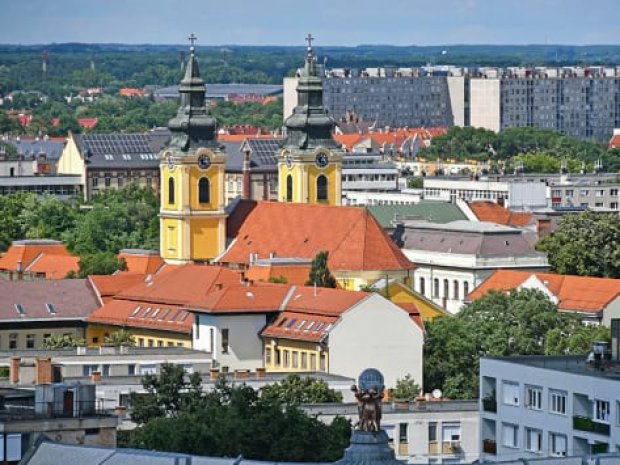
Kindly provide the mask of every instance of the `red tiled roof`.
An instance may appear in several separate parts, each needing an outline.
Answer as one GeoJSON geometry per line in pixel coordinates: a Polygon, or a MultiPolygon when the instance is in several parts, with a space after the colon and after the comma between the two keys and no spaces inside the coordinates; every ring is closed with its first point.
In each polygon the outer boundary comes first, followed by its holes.
{"type": "Polygon", "coordinates": [[[78,118],[78,121],[77,119],[78,124],[84,128],[88,129],[92,129],[96,126],[98,122],[98,118],[78,118]]]}
{"type": "Polygon", "coordinates": [[[340,289],[336,289],[308,286],[296,286],[286,304],[284,309],[288,311],[302,312],[308,314],[331,316],[338,316],[342,313],[368,297],[369,293],[358,291],[349,291],[340,289]]]}
{"type": "Polygon", "coordinates": [[[397,304],[398,306],[407,312],[411,319],[424,331],[425,331],[424,323],[421,317],[419,310],[414,303],[410,302],[402,302],[397,304]]]}
{"type": "Polygon", "coordinates": [[[164,272],[153,275],[149,278],[133,287],[122,291],[116,297],[122,299],[158,303],[165,303],[173,305],[182,305],[205,298],[207,294],[215,290],[218,284],[229,285],[239,283],[240,279],[240,273],[223,267],[191,264],[171,268],[164,272]]]}
{"type": "Polygon", "coordinates": [[[193,318],[191,314],[176,305],[160,305],[149,302],[132,301],[120,299],[112,299],[89,315],[88,320],[91,323],[97,323],[163,330],[186,333],[191,333],[193,322],[193,318]]]}
{"type": "Polygon", "coordinates": [[[225,286],[221,289],[212,291],[206,297],[188,303],[188,307],[210,313],[254,313],[275,312],[279,310],[281,305],[290,289],[289,285],[275,284],[244,285],[240,283],[228,286],[225,286]]]}
{"type": "Polygon", "coordinates": [[[558,308],[562,310],[589,313],[597,313],[605,309],[610,302],[620,295],[620,279],[588,277],[569,275],[560,275],[548,273],[534,273],[525,271],[497,270],[467,297],[468,301],[476,300],[492,290],[505,291],[517,288],[533,275],[548,288],[550,292],[558,298],[558,308]]]}
{"type": "Polygon", "coordinates": [[[159,254],[134,252],[130,251],[123,251],[119,252],[118,259],[124,259],[127,265],[126,273],[149,274],[153,274],[157,272],[164,263],[164,261],[159,254]]]}
{"type": "Polygon", "coordinates": [[[267,337],[291,339],[312,342],[320,342],[326,337],[334,324],[338,320],[338,316],[310,315],[303,313],[283,311],[274,322],[266,326],[261,333],[261,337],[267,337]]]}
{"type": "Polygon", "coordinates": [[[614,134],[610,140],[608,144],[608,147],[609,149],[620,148],[620,134],[614,134]]]}
{"type": "MultiPolygon", "coordinates": [[[[332,271],[348,270],[352,271],[373,270],[390,271],[411,269],[415,266],[408,260],[381,227],[367,209],[358,207],[341,207],[322,205],[269,202],[257,202],[255,208],[248,213],[238,231],[236,239],[218,260],[225,263],[248,264],[250,253],[257,254],[259,259],[268,257],[274,253],[276,257],[300,258],[313,259],[319,251],[329,251],[328,265],[332,271]]],[[[240,221],[233,210],[230,218],[230,222],[240,221]]]]}
{"type": "Polygon", "coordinates": [[[38,257],[33,260],[26,270],[29,273],[37,274],[42,273],[44,274],[46,279],[64,279],[70,271],[77,272],[79,271],[79,262],[80,258],[78,257],[45,253],[41,253],[38,257]]]}
{"type": "Polygon", "coordinates": [[[7,251],[0,259],[0,270],[17,271],[17,263],[21,261],[22,270],[24,270],[42,253],[59,256],[71,256],[64,245],[57,241],[47,241],[28,240],[26,241],[15,241],[7,251]]]}
{"type": "Polygon", "coordinates": [[[92,275],[88,277],[94,288],[98,293],[101,298],[105,300],[135,286],[144,281],[146,275],[126,273],[118,273],[113,275],[92,275]]]}
{"type": "Polygon", "coordinates": [[[257,264],[251,264],[245,274],[245,276],[248,280],[258,282],[269,282],[271,278],[285,278],[287,284],[305,285],[305,284],[308,279],[311,268],[310,264],[303,263],[301,264],[276,264],[272,263],[267,265],[257,264]]]}
{"type": "Polygon", "coordinates": [[[514,212],[496,203],[489,201],[473,201],[468,203],[469,208],[470,208],[479,221],[490,222],[510,226],[521,227],[527,225],[532,221],[533,217],[532,213],[522,212],[514,212]]]}

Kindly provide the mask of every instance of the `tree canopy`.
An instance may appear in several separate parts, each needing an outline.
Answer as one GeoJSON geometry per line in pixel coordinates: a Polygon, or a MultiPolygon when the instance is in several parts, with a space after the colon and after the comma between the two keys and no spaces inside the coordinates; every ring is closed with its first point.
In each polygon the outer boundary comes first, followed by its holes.
{"type": "Polygon", "coordinates": [[[344,449],[348,444],[351,429],[350,421],[337,417],[329,426],[306,415],[294,405],[284,404],[274,397],[266,396],[246,385],[231,384],[222,377],[211,390],[203,392],[199,374],[186,375],[182,367],[174,365],[163,365],[160,376],[148,375],[142,380],[147,394],[132,394],[132,419],[138,423],[138,427],[123,438],[123,445],[135,447],[202,455],[235,457],[241,455],[245,458],[260,460],[319,462],[330,462],[341,458],[344,449]]]}
{"type": "Polygon", "coordinates": [[[616,278],[620,278],[620,217],[615,213],[600,213],[588,211],[578,214],[572,214],[564,216],[555,231],[550,235],[542,238],[537,245],[538,250],[546,252],[553,271],[562,274],[616,278]]]}
{"type": "Polygon", "coordinates": [[[327,251],[320,251],[312,261],[310,273],[306,285],[310,286],[315,285],[319,287],[336,288],[337,285],[336,280],[331,273],[327,264],[329,252],[327,251]]]}
{"type": "Polygon", "coordinates": [[[342,394],[330,388],[324,380],[308,377],[301,377],[295,374],[291,374],[282,381],[278,383],[268,384],[261,389],[260,395],[263,400],[275,402],[288,405],[296,405],[306,403],[334,403],[342,401],[342,394]]]}
{"type": "Polygon", "coordinates": [[[568,347],[574,355],[587,351],[592,341],[610,337],[609,328],[600,329],[590,326],[583,326],[578,317],[556,311],[557,307],[540,290],[522,289],[507,294],[493,291],[471,303],[454,317],[441,317],[427,323],[427,337],[425,345],[424,372],[426,389],[442,388],[445,395],[452,398],[470,398],[478,396],[479,357],[484,356],[499,356],[557,354],[565,354],[568,347]]]}

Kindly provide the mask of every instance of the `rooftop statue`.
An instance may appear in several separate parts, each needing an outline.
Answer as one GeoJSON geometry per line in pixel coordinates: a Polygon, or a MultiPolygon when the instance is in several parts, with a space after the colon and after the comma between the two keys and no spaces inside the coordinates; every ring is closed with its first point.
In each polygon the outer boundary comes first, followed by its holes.
{"type": "Polygon", "coordinates": [[[358,431],[377,432],[380,430],[381,416],[381,406],[384,390],[384,379],[381,373],[375,369],[371,368],[363,371],[358,380],[359,388],[354,384],[351,389],[354,391],[358,404],[358,409],[359,419],[355,426],[358,431]]]}

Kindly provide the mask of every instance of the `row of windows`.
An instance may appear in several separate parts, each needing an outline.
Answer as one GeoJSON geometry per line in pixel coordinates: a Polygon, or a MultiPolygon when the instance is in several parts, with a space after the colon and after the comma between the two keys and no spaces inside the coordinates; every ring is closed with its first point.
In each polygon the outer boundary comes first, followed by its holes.
{"type": "MultiPolygon", "coordinates": [[[[36,334],[25,334],[25,347],[29,349],[33,349],[42,346],[44,340],[52,336],[50,333],[46,333],[39,341],[36,334]]],[[[8,349],[18,349],[20,340],[20,333],[10,333],[8,337],[8,349]]],[[[73,333],[65,333],[64,336],[73,336],[73,333]]]]}
{"type": "Polygon", "coordinates": [[[269,367],[273,365],[278,368],[289,368],[314,371],[317,371],[317,358],[318,360],[318,371],[327,371],[327,355],[323,352],[318,358],[316,353],[286,349],[273,349],[270,347],[265,347],[265,365],[269,367]]]}
{"type": "MultiPolygon", "coordinates": [[[[443,280],[443,294],[440,295],[440,278],[433,278],[433,293],[432,298],[438,298],[442,297],[446,299],[450,299],[450,282],[447,278],[443,280]]],[[[469,293],[469,282],[464,280],[462,284],[463,290],[463,294],[460,293],[460,282],[456,279],[452,281],[452,300],[459,300],[466,297],[469,293]]],[[[419,277],[419,283],[418,292],[426,297],[426,279],[423,277],[419,277]]]]}
{"type": "MultiPolygon", "coordinates": [[[[207,204],[210,203],[210,183],[209,179],[205,177],[201,177],[198,182],[199,203],[203,203],[207,204]]],[[[173,177],[168,178],[168,204],[175,204],[175,182],[173,177]]]]}
{"type": "MultiPolygon", "coordinates": [[[[539,453],[543,453],[543,431],[535,428],[524,427],[523,431],[524,437],[524,449],[530,452],[539,453]]],[[[567,455],[567,436],[559,433],[549,432],[549,455],[558,457],[567,455]]],[[[502,423],[502,445],[511,448],[518,448],[520,444],[519,439],[519,426],[514,424],[506,423],[502,423]]]]}

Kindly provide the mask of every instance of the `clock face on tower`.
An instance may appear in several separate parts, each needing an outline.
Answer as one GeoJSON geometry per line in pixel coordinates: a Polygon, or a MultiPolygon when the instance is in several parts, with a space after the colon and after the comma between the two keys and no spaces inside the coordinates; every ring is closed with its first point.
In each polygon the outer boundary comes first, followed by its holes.
{"type": "Polygon", "coordinates": [[[208,155],[204,154],[198,158],[198,164],[199,168],[205,170],[209,168],[211,164],[211,161],[208,155]]]}
{"type": "Polygon", "coordinates": [[[319,152],[316,156],[315,162],[318,167],[321,168],[325,168],[329,163],[328,155],[327,154],[323,152],[319,152]]]}

